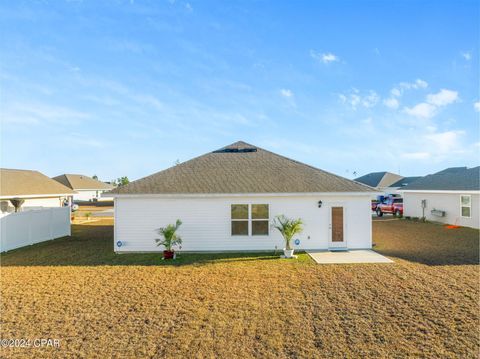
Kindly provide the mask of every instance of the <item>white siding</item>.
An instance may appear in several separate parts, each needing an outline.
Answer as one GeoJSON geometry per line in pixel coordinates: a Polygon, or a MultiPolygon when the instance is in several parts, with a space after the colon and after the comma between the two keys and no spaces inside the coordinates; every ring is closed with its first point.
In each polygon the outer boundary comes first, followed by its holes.
{"type": "Polygon", "coordinates": [[[96,199],[100,201],[103,200],[111,200],[114,198],[108,197],[101,197],[101,194],[107,190],[74,190],[77,192],[73,196],[74,201],[91,201],[94,199],[96,199]]]}
{"type": "Polygon", "coordinates": [[[289,217],[304,219],[304,232],[296,237],[302,242],[295,249],[327,249],[329,238],[329,206],[333,204],[343,204],[346,208],[345,214],[347,246],[351,248],[371,248],[371,221],[370,196],[348,197],[318,196],[309,197],[218,197],[196,198],[115,198],[115,240],[114,247],[116,251],[162,251],[163,247],[157,247],[154,239],[159,237],[155,230],[179,219],[183,222],[178,234],[183,238],[182,250],[189,251],[267,250],[282,249],[284,245],[281,235],[272,228],[268,236],[231,236],[231,223],[230,212],[231,204],[246,203],[269,204],[271,222],[275,215],[284,214],[289,217]],[[322,208],[318,208],[319,199],[323,202],[322,208]],[[121,248],[116,245],[117,241],[123,242],[121,248]]]}
{"type": "Polygon", "coordinates": [[[0,215],[0,251],[6,251],[44,241],[65,236],[70,234],[70,208],[65,207],[61,208],[53,208],[14,213],[0,215]]]}
{"type": "MultiPolygon", "coordinates": [[[[25,199],[25,201],[21,207],[21,211],[25,211],[35,209],[47,208],[62,207],[62,199],[65,197],[52,197],[48,198],[37,198],[25,199]]],[[[0,207],[0,211],[9,213],[14,212],[14,208],[12,204],[11,204],[9,200],[1,200],[2,204],[0,207]]]]}
{"type": "Polygon", "coordinates": [[[421,218],[423,216],[422,211],[421,202],[424,198],[426,201],[425,216],[427,220],[475,228],[479,228],[479,219],[480,215],[479,208],[479,194],[471,194],[471,217],[467,218],[461,217],[460,197],[463,193],[428,193],[406,192],[403,194],[404,200],[404,216],[417,217],[421,218]],[[446,212],[446,217],[433,216],[430,211],[434,209],[441,210],[446,212]]]}

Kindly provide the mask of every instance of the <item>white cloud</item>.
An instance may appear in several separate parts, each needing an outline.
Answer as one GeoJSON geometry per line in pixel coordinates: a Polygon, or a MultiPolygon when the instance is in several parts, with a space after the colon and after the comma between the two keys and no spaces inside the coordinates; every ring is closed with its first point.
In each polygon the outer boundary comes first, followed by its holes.
{"type": "Polygon", "coordinates": [[[397,109],[399,106],[399,101],[395,98],[392,97],[392,98],[385,99],[383,102],[385,106],[386,106],[392,109],[397,109]]]}
{"type": "Polygon", "coordinates": [[[193,10],[193,8],[190,3],[186,3],[185,5],[185,9],[189,12],[192,12],[193,10]]]}
{"type": "Polygon", "coordinates": [[[391,94],[396,97],[400,97],[403,93],[405,90],[418,89],[423,89],[428,87],[428,83],[425,81],[421,79],[417,79],[413,82],[402,82],[398,84],[399,85],[395,87],[391,90],[391,94]]]}
{"type": "Polygon", "coordinates": [[[448,105],[458,100],[458,92],[450,90],[445,89],[441,89],[437,94],[429,94],[427,97],[427,102],[431,104],[439,107],[448,105]]]}
{"type": "Polygon", "coordinates": [[[480,101],[478,101],[474,103],[474,108],[476,112],[480,112],[480,101]]]}
{"type": "Polygon", "coordinates": [[[281,89],[280,92],[281,96],[288,98],[294,97],[293,96],[293,92],[291,90],[287,89],[281,89]]]}
{"type": "Polygon", "coordinates": [[[467,51],[468,52],[462,52],[461,54],[464,59],[468,61],[470,61],[472,57],[471,53],[467,51]]]}
{"type": "Polygon", "coordinates": [[[367,108],[369,108],[373,107],[378,103],[379,99],[379,98],[378,94],[374,91],[370,91],[369,95],[365,96],[362,100],[362,105],[367,108]]]}
{"type": "Polygon", "coordinates": [[[338,57],[335,55],[331,53],[325,53],[327,54],[322,54],[322,60],[324,63],[328,63],[338,61],[338,57]]]}
{"type": "Polygon", "coordinates": [[[310,52],[311,57],[325,64],[332,63],[330,62],[335,62],[339,61],[339,57],[338,56],[334,54],[329,52],[327,53],[318,53],[312,50],[310,52]]]}
{"type": "Polygon", "coordinates": [[[432,117],[434,116],[436,112],[436,108],[434,105],[427,103],[420,103],[415,106],[411,108],[406,107],[405,112],[410,115],[415,117],[427,119],[432,117]]]}
{"type": "Polygon", "coordinates": [[[425,135],[425,139],[430,143],[432,147],[432,151],[434,151],[438,154],[445,154],[449,155],[453,152],[457,152],[460,147],[460,139],[465,133],[465,131],[459,130],[453,131],[448,131],[429,134],[425,135]]]}
{"type": "Polygon", "coordinates": [[[413,86],[414,89],[425,88],[429,87],[428,86],[428,83],[426,81],[419,79],[418,78],[415,82],[415,84],[413,86]]]}
{"type": "Polygon", "coordinates": [[[375,91],[371,90],[366,94],[362,95],[358,89],[353,88],[349,94],[340,94],[339,97],[341,103],[349,105],[354,109],[360,106],[367,108],[372,108],[377,104],[380,99],[379,95],[375,91]]]}
{"type": "Polygon", "coordinates": [[[393,88],[391,91],[391,94],[396,97],[397,97],[401,96],[402,92],[397,88],[393,88]]]}
{"type": "Polygon", "coordinates": [[[426,119],[433,117],[437,112],[438,108],[448,105],[457,101],[458,99],[458,92],[450,90],[445,89],[441,89],[438,93],[434,94],[430,94],[426,96],[426,101],[418,104],[411,108],[407,107],[403,110],[408,114],[415,117],[426,119]]]}
{"type": "Polygon", "coordinates": [[[437,162],[447,159],[451,159],[455,154],[466,154],[474,146],[466,144],[462,138],[465,134],[465,131],[461,130],[454,130],[439,132],[437,130],[430,128],[431,129],[426,128],[424,132],[419,129],[420,133],[412,134],[404,140],[405,148],[410,148],[415,147],[415,150],[410,152],[400,153],[400,155],[403,159],[410,160],[425,160],[437,162]]]}

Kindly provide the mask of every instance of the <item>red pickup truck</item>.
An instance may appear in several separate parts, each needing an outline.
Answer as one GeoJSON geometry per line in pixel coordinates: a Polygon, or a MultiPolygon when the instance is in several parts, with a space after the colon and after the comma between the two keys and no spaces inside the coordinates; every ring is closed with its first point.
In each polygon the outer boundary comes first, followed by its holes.
{"type": "Polygon", "coordinates": [[[397,216],[402,216],[403,214],[403,198],[387,198],[384,202],[380,203],[378,203],[375,210],[378,217],[382,217],[384,213],[393,214],[397,216]]]}

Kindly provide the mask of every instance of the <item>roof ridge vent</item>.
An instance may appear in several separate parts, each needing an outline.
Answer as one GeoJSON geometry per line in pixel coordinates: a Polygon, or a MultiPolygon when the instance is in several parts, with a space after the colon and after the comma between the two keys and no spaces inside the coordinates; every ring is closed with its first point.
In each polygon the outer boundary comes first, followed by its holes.
{"type": "Polygon", "coordinates": [[[256,148],[250,147],[252,148],[225,148],[213,151],[213,153],[242,153],[257,152],[257,148],[256,148]]]}

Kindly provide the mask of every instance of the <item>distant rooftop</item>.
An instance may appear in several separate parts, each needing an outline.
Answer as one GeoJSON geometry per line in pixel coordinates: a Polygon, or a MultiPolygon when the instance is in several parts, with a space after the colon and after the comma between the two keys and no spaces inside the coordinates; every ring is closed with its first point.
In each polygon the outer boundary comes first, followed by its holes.
{"type": "Polygon", "coordinates": [[[414,176],[412,177],[405,177],[396,182],[389,186],[390,187],[404,187],[421,178],[423,177],[419,176],[414,176]]]}
{"type": "Polygon", "coordinates": [[[99,181],[88,176],[77,174],[64,174],[52,178],[54,180],[74,190],[109,190],[115,187],[109,184],[99,181]]]}
{"type": "Polygon", "coordinates": [[[71,189],[37,171],[31,170],[9,169],[2,169],[0,171],[0,197],[11,197],[13,198],[17,196],[21,197],[33,195],[33,196],[64,195],[70,195],[74,193],[71,189]]]}
{"type": "Polygon", "coordinates": [[[476,191],[480,190],[480,166],[472,168],[462,167],[452,167],[424,177],[419,178],[407,186],[402,189],[406,190],[438,190],[469,191],[476,191]]]}
{"type": "Polygon", "coordinates": [[[355,181],[373,187],[381,188],[390,186],[394,183],[402,179],[403,177],[397,174],[392,173],[384,171],[385,172],[373,172],[357,178],[353,180],[355,181]]]}

